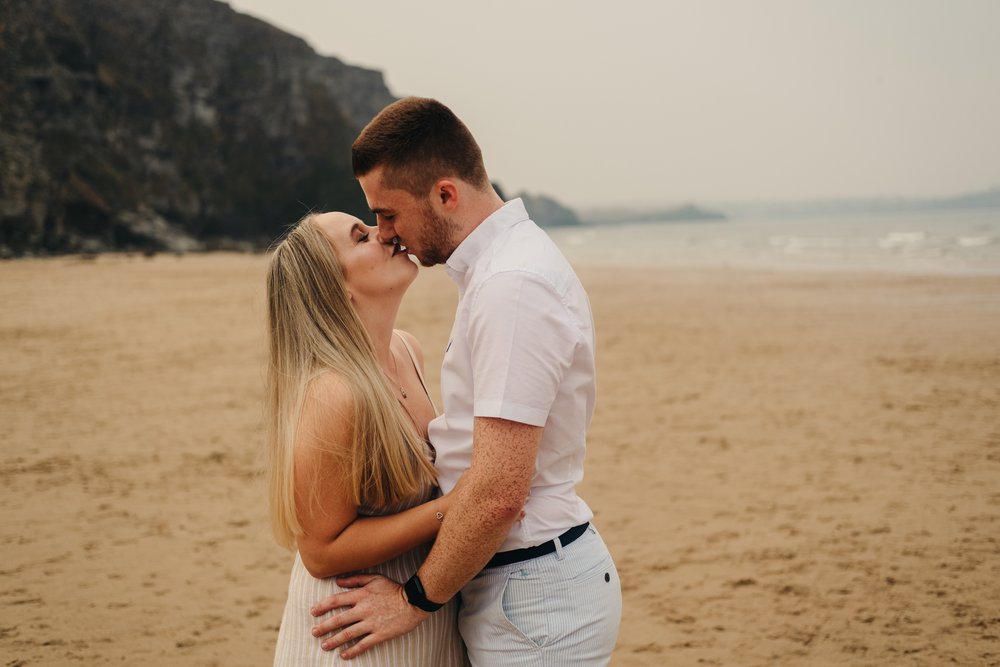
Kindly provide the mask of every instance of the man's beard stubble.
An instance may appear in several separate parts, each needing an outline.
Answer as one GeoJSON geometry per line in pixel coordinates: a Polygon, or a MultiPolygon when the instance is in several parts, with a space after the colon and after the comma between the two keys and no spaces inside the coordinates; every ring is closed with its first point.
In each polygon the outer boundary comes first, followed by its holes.
{"type": "Polygon", "coordinates": [[[420,237],[421,255],[417,258],[423,266],[428,267],[445,263],[454,250],[452,239],[458,230],[459,226],[451,220],[437,214],[430,205],[426,204],[424,210],[424,222],[420,230],[420,237]]]}

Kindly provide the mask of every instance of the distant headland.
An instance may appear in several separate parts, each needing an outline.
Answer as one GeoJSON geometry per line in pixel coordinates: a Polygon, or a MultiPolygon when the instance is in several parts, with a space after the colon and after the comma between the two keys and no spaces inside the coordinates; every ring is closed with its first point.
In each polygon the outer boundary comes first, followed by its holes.
{"type": "Polygon", "coordinates": [[[694,222],[723,221],[727,219],[727,215],[719,211],[705,209],[693,204],[689,203],[680,206],[664,208],[648,208],[610,207],[596,208],[585,210],[581,215],[582,222],[589,224],[668,222],[694,222]]]}

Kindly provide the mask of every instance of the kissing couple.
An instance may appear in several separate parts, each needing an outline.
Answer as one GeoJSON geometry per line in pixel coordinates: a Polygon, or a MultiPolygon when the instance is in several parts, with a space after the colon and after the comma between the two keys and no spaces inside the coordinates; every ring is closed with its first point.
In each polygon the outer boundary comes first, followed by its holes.
{"type": "Polygon", "coordinates": [[[574,490],[583,475],[586,433],[595,405],[594,325],[587,295],[567,260],[516,199],[505,203],[490,183],[479,146],[465,125],[444,105],[432,99],[406,98],[387,106],[364,129],[352,146],[353,169],[378,224],[376,229],[345,213],[313,213],[300,220],[272,251],[267,278],[269,358],[266,399],[270,518],[279,543],[296,552],[273,664],[284,666],[352,664],[408,667],[606,665],[615,646],[621,615],[620,583],[612,557],[592,522],[593,512],[574,490]],[[420,342],[394,326],[400,303],[419,270],[411,255],[425,266],[442,264],[459,289],[459,301],[441,372],[442,413],[437,410],[426,387],[420,342]]]}

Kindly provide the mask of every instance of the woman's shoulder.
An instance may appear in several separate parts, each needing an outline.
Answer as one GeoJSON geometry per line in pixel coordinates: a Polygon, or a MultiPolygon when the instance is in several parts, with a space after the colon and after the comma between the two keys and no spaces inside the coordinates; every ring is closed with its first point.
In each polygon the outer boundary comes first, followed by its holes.
{"type": "Polygon", "coordinates": [[[315,374],[309,381],[305,388],[296,439],[297,456],[309,456],[322,455],[322,452],[349,448],[351,429],[354,407],[354,393],[348,383],[337,373],[330,371],[324,371],[315,374]]]}
{"type": "Polygon", "coordinates": [[[340,374],[330,369],[323,369],[314,373],[309,380],[306,390],[308,394],[330,398],[337,398],[349,400],[353,393],[349,384],[345,378],[340,374]]]}
{"type": "Polygon", "coordinates": [[[315,410],[330,416],[340,413],[349,414],[353,408],[354,398],[354,391],[348,382],[339,374],[331,370],[323,370],[312,376],[305,388],[303,407],[304,412],[315,410]]]}

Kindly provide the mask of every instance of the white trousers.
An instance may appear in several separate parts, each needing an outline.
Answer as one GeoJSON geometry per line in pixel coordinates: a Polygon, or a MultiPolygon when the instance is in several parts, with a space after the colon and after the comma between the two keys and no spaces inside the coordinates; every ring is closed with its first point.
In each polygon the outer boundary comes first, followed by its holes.
{"type": "Polygon", "coordinates": [[[459,626],[473,667],[542,667],[607,665],[616,642],[621,618],[621,589],[617,571],[605,544],[592,524],[577,540],[551,554],[526,561],[484,570],[462,589],[459,626]]]}

